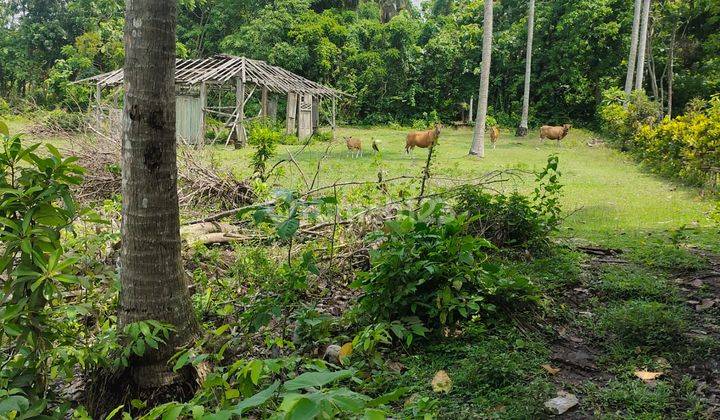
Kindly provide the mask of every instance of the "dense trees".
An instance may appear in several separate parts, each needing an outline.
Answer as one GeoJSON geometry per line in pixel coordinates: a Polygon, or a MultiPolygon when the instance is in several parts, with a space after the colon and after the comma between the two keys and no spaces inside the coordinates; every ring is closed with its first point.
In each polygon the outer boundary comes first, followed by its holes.
{"type": "MultiPolygon", "coordinates": [[[[459,120],[463,107],[476,92],[481,63],[483,0],[433,0],[426,4],[423,17],[406,2],[322,0],[181,0],[179,6],[177,54],[184,57],[206,56],[220,52],[243,54],[275,63],[317,80],[337,86],[357,97],[341,107],[348,122],[381,123],[391,121],[409,123],[435,110],[444,121],[459,120]],[[383,7],[398,11],[386,24],[381,21],[383,7]]],[[[121,0],[16,0],[0,5],[0,93],[17,104],[24,97],[43,107],[86,107],[83,90],[67,81],[120,66],[122,61],[121,32],[123,18],[121,0]],[[53,22],[38,30],[37,22],[53,22]]],[[[623,85],[633,25],[634,0],[553,0],[536,4],[529,123],[594,122],[595,108],[605,88],[623,85]]],[[[677,26],[674,54],[673,107],[680,110],[693,97],[708,97],[720,87],[720,44],[717,40],[720,7],[714,0],[660,0],[653,2],[649,13],[653,28],[651,72],[657,73],[658,97],[667,92],[670,79],[669,62],[672,28],[677,26]]],[[[525,64],[527,0],[505,0],[495,4],[495,33],[493,71],[489,81],[489,113],[503,125],[517,126],[521,119],[525,64]]]]}

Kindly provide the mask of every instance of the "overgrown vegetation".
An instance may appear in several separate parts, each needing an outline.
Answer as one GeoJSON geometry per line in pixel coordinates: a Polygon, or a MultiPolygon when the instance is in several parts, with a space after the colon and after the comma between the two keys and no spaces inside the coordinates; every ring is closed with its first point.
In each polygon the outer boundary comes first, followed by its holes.
{"type": "Polygon", "coordinates": [[[524,250],[541,251],[548,246],[551,234],[559,227],[561,211],[559,201],[562,186],[559,181],[558,162],[557,156],[550,156],[546,169],[537,175],[535,192],[529,197],[516,191],[509,194],[485,192],[482,188],[470,187],[463,189],[459,195],[455,209],[459,212],[467,212],[471,217],[467,227],[473,234],[487,238],[497,246],[524,250]]]}
{"type": "Polygon", "coordinates": [[[641,162],[646,164],[656,172],[662,175],[691,185],[704,186],[717,193],[719,187],[717,163],[720,159],[719,149],[720,139],[720,97],[714,97],[708,102],[696,101],[690,104],[686,113],[672,119],[666,118],[660,119],[659,105],[649,100],[644,93],[635,91],[628,104],[623,104],[622,96],[618,96],[618,92],[612,91],[606,94],[606,104],[599,110],[605,132],[623,149],[628,151],[641,162]]]}

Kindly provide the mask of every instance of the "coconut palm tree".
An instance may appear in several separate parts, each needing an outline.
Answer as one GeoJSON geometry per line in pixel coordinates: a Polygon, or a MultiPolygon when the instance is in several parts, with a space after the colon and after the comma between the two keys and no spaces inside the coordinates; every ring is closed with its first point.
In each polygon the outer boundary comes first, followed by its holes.
{"type": "Polygon", "coordinates": [[[626,97],[630,95],[633,85],[633,79],[638,50],[638,43],[641,13],[643,0],[635,0],[634,14],[631,38],[630,55],[629,55],[627,72],[625,84],[625,91],[626,97]]]}
{"type": "Polygon", "coordinates": [[[493,0],[484,0],[483,42],[481,75],[475,127],[473,136],[473,140],[469,154],[484,158],[484,135],[486,123],[489,81],[491,61],[493,22],[493,0]]]}
{"type": "Polygon", "coordinates": [[[643,0],[643,5],[641,25],[639,40],[637,66],[635,84],[635,89],[638,90],[643,88],[643,83],[645,60],[645,56],[647,47],[647,43],[649,22],[649,15],[651,0],[643,0]]]}
{"type": "Polygon", "coordinates": [[[524,90],[522,114],[521,122],[516,131],[516,136],[523,137],[527,135],[528,131],[529,102],[530,94],[530,81],[531,73],[532,51],[534,24],[535,0],[529,0],[528,11],[528,31],[526,51],[524,90]]]}
{"type": "Polygon", "coordinates": [[[131,374],[138,386],[150,388],[165,385],[179,379],[167,363],[177,347],[188,343],[193,337],[196,326],[182,267],[177,184],[175,121],[175,102],[176,0],[126,0],[124,44],[125,48],[124,84],[125,90],[122,154],[122,212],[120,270],[121,287],[118,316],[120,326],[146,320],[154,320],[172,325],[175,330],[165,344],[156,350],[150,349],[141,357],[132,360],[131,374]]]}

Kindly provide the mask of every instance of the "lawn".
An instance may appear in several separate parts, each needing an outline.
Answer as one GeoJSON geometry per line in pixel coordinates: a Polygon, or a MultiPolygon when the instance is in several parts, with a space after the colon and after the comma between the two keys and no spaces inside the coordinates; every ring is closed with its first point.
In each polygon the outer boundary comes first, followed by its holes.
{"type": "MultiPolygon", "coordinates": [[[[587,143],[596,136],[593,132],[574,129],[559,145],[551,141],[540,142],[536,130],[523,140],[504,129],[496,149],[487,148],[485,158],[479,159],[467,155],[473,132],[469,129],[445,129],[441,135],[434,162],[432,173],[446,177],[473,178],[493,170],[511,169],[538,170],[543,168],[549,155],[555,153],[559,156],[564,188],[563,206],[567,213],[567,220],[560,235],[613,245],[623,244],[623,236],[676,229],[683,226],[696,227],[699,242],[710,246],[713,241],[707,230],[711,225],[709,216],[713,209],[712,201],[702,199],[696,190],[669,182],[646,172],[624,155],[604,145],[589,147],[587,143]]],[[[387,178],[400,175],[420,175],[427,155],[427,150],[415,149],[409,157],[404,151],[406,130],[386,128],[340,128],[337,133],[338,140],[331,146],[323,162],[318,182],[325,185],[345,181],[376,180],[378,171],[382,170],[387,178]],[[342,136],[354,136],[363,140],[364,156],[357,158],[350,157],[342,140],[342,136]],[[381,153],[376,156],[370,148],[371,138],[380,140],[381,153]]],[[[315,142],[301,152],[302,145],[279,146],[278,158],[287,157],[291,152],[307,178],[312,178],[319,160],[324,156],[328,143],[315,142]]],[[[249,175],[249,158],[253,149],[235,150],[219,146],[210,147],[214,159],[243,177],[249,175]]],[[[280,174],[272,180],[279,185],[303,188],[302,176],[294,165],[286,164],[280,174]]],[[[504,185],[505,189],[529,189],[532,185],[532,176],[526,176],[504,185]]]]}

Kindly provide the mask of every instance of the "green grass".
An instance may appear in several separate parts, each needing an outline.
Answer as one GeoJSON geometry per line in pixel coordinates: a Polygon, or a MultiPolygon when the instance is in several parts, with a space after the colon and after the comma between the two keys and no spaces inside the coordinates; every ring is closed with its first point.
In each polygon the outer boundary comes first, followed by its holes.
{"type": "MultiPolygon", "coordinates": [[[[567,216],[561,235],[617,246],[634,242],[639,238],[684,226],[696,226],[693,238],[700,244],[712,246],[716,232],[711,230],[709,216],[715,206],[711,201],[702,199],[695,190],[677,185],[645,172],[624,155],[608,147],[589,147],[585,144],[594,136],[590,131],[574,130],[558,145],[554,142],[539,143],[537,132],[533,132],[525,139],[517,139],[509,131],[503,131],[497,149],[488,148],[484,160],[467,155],[473,131],[466,129],[445,129],[441,135],[433,170],[434,174],[448,177],[473,178],[492,170],[507,169],[539,170],[543,168],[550,153],[558,154],[565,187],[563,201],[567,216]]],[[[362,129],[358,128],[340,128],[337,133],[338,138],[323,161],[318,183],[324,185],[345,181],[375,181],[380,170],[385,172],[385,178],[401,175],[421,175],[427,150],[417,149],[409,156],[404,153],[405,135],[408,131],[385,128],[362,129]],[[365,151],[364,157],[355,159],[348,156],[342,137],[350,135],[363,139],[365,151]],[[381,140],[381,155],[374,156],[369,146],[372,138],[381,140]]],[[[243,177],[250,175],[249,158],[253,149],[234,150],[220,145],[209,148],[215,160],[243,177]]],[[[328,143],[315,143],[294,157],[309,183],[328,143]]],[[[271,180],[279,185],[302,188],[304,184],[301,173],[294,165],[286,164],[279,175],[271,180]]],[[[531,186],[532,176],[526,176],[504,184],[504,189],[528,190],[531,186]]],[[[279,158],[298,152],[302,146],[295,145],[278,147],[279,158]]]]}

